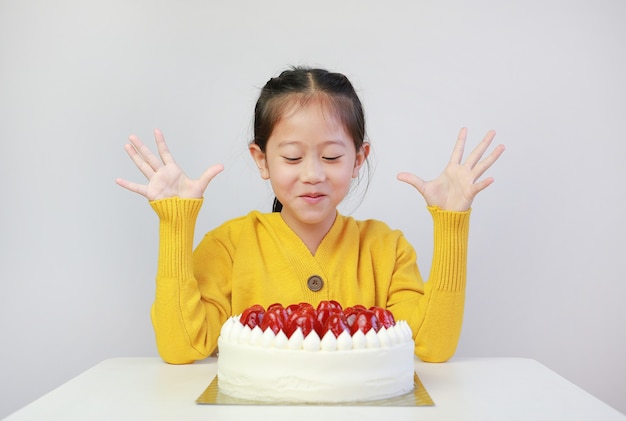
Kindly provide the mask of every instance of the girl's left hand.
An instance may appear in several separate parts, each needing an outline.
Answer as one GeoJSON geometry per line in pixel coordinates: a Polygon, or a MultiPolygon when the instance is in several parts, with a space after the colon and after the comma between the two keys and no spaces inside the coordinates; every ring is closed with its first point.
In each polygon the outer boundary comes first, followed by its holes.
{"type": "Polygon", "coordinates": [[[505,149],[503,145],[499,145],[488,155],[483,160],[483,156],[495,137],[495,131],[489,131],[480,143],[470,154],[464,163],[462,162],[466,140],[467,128],[461,128],[450,160],[447,166],[441,174],[433,180],[425,181],[413,174],[404,172],[398,174],[398,179],[415,187],[423,196],[429,206],[436,206],[443,210],[454,211],[465,211],[470,208],[476,195],[487,187],[495,180],[491,177],[477,181],[501,155],[505,149]]]}

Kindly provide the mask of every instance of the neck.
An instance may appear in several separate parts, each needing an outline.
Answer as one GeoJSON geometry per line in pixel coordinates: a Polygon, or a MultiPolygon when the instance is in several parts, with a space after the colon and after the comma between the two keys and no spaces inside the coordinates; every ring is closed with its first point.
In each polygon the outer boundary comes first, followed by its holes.
{"type": "Polygon", "coordinates": [[[285,222],[291,229],[301,240],[312,254],[314,256],[322,241],[334,223],[337,214],[331,219],[314,224],[307,224],[293,219],[283,212],[281,212],[281,216],[285,222]]]}

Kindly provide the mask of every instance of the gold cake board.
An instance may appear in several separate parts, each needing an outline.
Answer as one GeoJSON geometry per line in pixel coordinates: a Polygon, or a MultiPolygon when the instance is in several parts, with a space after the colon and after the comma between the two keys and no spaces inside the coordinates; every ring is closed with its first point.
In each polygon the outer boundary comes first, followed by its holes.
{"type": "Polygon", "coordinates": [[[219,391],[219,381],[217,375],[195,402],[199,404],[218,405],[307,405],[336,406],[433,406],[434,403],[418,377],[417,373],[414,373],[414,390],[406,394],[392,398],[370,401],[331,403],[299,402],[275,402],[257,401],[241,399],[229,396],[219,391]]]}

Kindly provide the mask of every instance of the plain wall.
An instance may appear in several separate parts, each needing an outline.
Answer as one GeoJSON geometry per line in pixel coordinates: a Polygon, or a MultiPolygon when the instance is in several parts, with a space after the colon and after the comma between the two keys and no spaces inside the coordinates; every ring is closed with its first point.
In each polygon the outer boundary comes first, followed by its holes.
{"type": "Polygon", "coordinates": [[[367,0],[300,2],[282,1],[156,1],[0,0],[0,214],[2,252],[0,258],[0,417],[9,414],[104,359],[122,356],[157,356],[149,314],[154,292],[159,222],[145,199],[115,185],[116,176],[143,181],[122,148],[129,134],[137,134],[152,146],[152,129],[161,127],[176,159],[191,177],[220,162],[227,168],[208,188],[198,221],[196,237],[228,219],[255,209],[270,210],[272,192],[260,178],[247,151],[254,102],[263,83],[283,69],[300,63],[344,72],[354,82],[364,103],[373,150],[373,176],[362,204],[358,193],[341,208],[359,218],[378,218],[405,232],[418,252],[421,271],[427,276],[432,252],[432,224],[421,195],[394,179],[398,171],[409,171],[431,179],[445,167],[460,127],[469,126],[471,147],[491,128],[508,150],[489,173],[497,181],[474,202],[471,225],[466,312],[462,337],[456,356],[513,356],[534,358],[619,410],[626,413],[626,287],[624,267],[626,152],[626,3],[620,0],[408,1],[387,2],[367,0]]]}

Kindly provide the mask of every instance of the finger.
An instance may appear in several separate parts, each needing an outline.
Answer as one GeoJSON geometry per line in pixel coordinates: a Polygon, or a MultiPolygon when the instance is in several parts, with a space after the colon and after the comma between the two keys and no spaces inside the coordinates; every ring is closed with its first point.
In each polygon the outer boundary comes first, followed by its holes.
{"type": "Polygon", "coordinates": [[[155,173],[163,164],[152,152],[137,136],[131,135],[129,139],[137,151],[155,173]]]}
{"type": "Polygon", "coordinates": [[[497,160],[501,156],[505,149],[505,146],[501,144],[496,147],[488,156],[473,167],[474,179],[477,179],[485,173],[497,160]]]}
{"type": "Polygon", "coordinates": [[[466,141],[467,133],[467,128],[463,127],[458,134],[456,143],[451,156],[449,163],[452,164],[460,164],[463,158],[464,150],[466,141]]]}
{"type": "Polygon", "coordinates": [[[158,159],[146,145],[135,135],[131,135],[129,138],[130,142],[143,161],[147,163],[152,171],[148,171],[145,167],[146,172],[151,173],[156,171],[163,165],[158,159]]]}
{"type": "Polygon", "coordinates": [[[221,172],[222,172],[224,168],[222,164],[218,164],[209,168],[201,175],[199,179],[202,187],[202,190],[205,190],[208,185],[213,179],[216,176],[221,172]]]}
{"type": "Polygon", "coordinates": [[[474,184],[474,196],[486,188],[490,185],[495,181],[493,177],[488,178],[480,181],[474,184]]]}
{"type": "Polygon", "coordinates": [[[154,132],[155,139],[157,146],[158,152],[161,159],[164,164],[175,163],[173,157],[168,148],[163,135],[159,129],[155,129],[154,132]]]}
{"type": "Polygon", "coordinates": [[[128,144],[124,145],[124,148],[127,153],[136,166],[142,173],[147,179],[150,179],[154,173],[154,170],[150,164],[146,162],[145,158],[137,151],[134,140],[138,140],[138,139],[131,137],[131,142],[134,144],[128,144]]]}
{"type": "Polygon", "coordinates": [[[412,186],[416,189],[423,194],[424,188],[424,184],[425,184],[424,180],[413,174],[405,172],[402,172],[397,175],[397,179],[408,184],[412,186]]]}
{"type": "Polygon", "coordinates": [[[126,189],[135,193],[137,193],[145,197],[147,197],[147,186],[132,182],[126,180],[124,179],[118,178],[115,180],[117,184],[126,189]]]}
{"type": "Polygon", "coordinates": [[[496,134],[495,130],[490,130],[472,152],[471,152],[466,161],[466,164],[473,168],[480,160],[484,154],[491,144],[496,134]]]}

